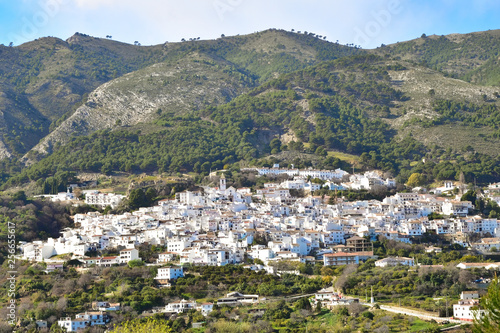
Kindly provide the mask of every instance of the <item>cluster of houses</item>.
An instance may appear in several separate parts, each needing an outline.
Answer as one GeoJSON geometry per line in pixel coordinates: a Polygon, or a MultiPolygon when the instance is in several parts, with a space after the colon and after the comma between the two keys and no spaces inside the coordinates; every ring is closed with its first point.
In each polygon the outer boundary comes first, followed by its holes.
{"type": "MultiPolygon", "coordinates": [[[[468,215],[474,207],[471,202],[431,194],[411,193],[398,193],[381,201],[373,200],[347,202],[342,199],[315,196],[293,197],[289,190],[300,189],[314,191],[316,184],[308,181],[307,176],[322,179],[333,188],[369,188],[375,185],[394,186],[390,179],[383,180],[375,174],[352,175],[347,182],[339,183],[338,179],[346,179],[347,174],[341,170],[329,171],[263,168],[256,170],[261,174],[282,172],[297,178],[279,183],[270,183],[253,193],[249,188],[227,187],[225,177],[220,177],[219,187],[204,187],[199,191],[187,191],[176,194],[175,199],[162,200],[155,206],[142,208],[132,213],[102,215],[97,212],[74,215],[75,227],[63,230],[60,237],[20,244],[22,259],[47,263],[48,270],[60,270],[62,262],[57,256],[66,254],[88,266],[109,266],[126,264],[133,260],[140,260],[138,246],[144,244],[163,246],[167,250],[160,254],[155,264],[161,266],[155,279],[160,287],[169,287],[174,280],[183,276],[182,264],[219,266],[243,263],[248,259],[260,260],[264,265],[253,265],[251,269],[265,269],[269,272],[277,273],[275,262],[292,261],[304,262],[322,260],[327,267],[361,262],[374,257],[370,241],[380,235],[393,240],[410,243],[412,239],[430,231],[451,237],[456,243],[485,252],[500,250],[500,233],[497,219],[468,215]],[[93,257],[85,255],[90,251],[101,251],[115,248],[117,255],[93,257]],[[477,234],[484,236],[479,242],[468,242],[468,235],[477,234]],[[427,218],[433,212],[447,217],[434,220],[427,218]]],[[[97,306],[94,311],[78,314],[74,319],[63,318],[57,323],[68,331],[75,331],[85,326],[100,325],[108,321],[106,311],[114,307],[109,304],[97,306]]],[[[208,315],[214,304],[197,304],[191,301],[170,302],[161,312],[178,312],[197,309],[208,315]]],[[[118,204],[122,197],[111,194],[88,193],[89,204],[106,206],[118,204]]],[[[257,302],[259,296],[232,294],[217,301],[217,304],[239,304],[257,302]]],[[[393,257],[376,261],[376,267],[401,265],[414,266],[413,258],[393,257]]],[[[325,306],[349,302],[333,292],[317,297],[325,306]]],[[[474,302],[465,297],[457,306],[458,318],[469,318],[464,309],[474,302]]],[[[488,268],[498,268],[497,263],[487,263],[488,268]]],[[[492,187],[490,195],[494,197],[497,190],[492,187]]]]}
{"type": "MultiPolygon", "coordinates": [[[[190,310],[196,310],[201,312],[205,316],[206,316],[213,311],[214,303],[210,302],[198,303],[193,300],[179,300],[167,304],[163,307],[157,307],[152,310],[153,313],[159,313],[176,314],[188,312],[190,310]]],[[[230,292],[225,297],[217,299],[216,302],[217,306],[233,306],[250,305],[259,303],[261,299],[258,295],[247,295],[236,292],[230,292]]]]}
{"type": "Polygon", "coordinates": [[[264,167],[260,168],[249,168],[243,170],[250,171],[257,171],[258,175],[276,177],[281,175],[285,175],[294,180],[287,180],[280,184],[280,188],[293,189],[303,189],[307,192],[311,192],[326,186],[331,190],[343,190],[347,189],[358,190],[369,190],[377,186],[384,186],[388,188],[392,188],[396,187],[396,180],[389,178],[383,178],[380,172],[374,171],[368,171],[363,174],[354,174],[349,176],[349,173],[341,169],[331,170],[302,169],[290,168],[280,168],[279,164],[276,164],[271,168],[264,167]],[[322,184],[314,183],[309,180],[318,179],[327,182],[322,184]]]}
{"type": "Polygon", "coordinates": [[[139,258],[137,247],[141,244],[164,246],[167,250],[158,257],[158,264],[176,262],[181,265],[186,264],[219,266],[242,263],[247,258],[260,260],[266,263],[282,260],[308,261],[312,252],[327,265],[339,265],[345,263],[357,263],[373,257],[370,247],[352,251],[352,243],[358,238],[374,239],[379,235],[393,240],[410,243],[412,239],[430,231],[438,234],[451,236],[459,244],[485,251],[500,249],[497,219],[467,215],[474,208],[471,202],[429,194],[409,193],[398,193],[381,201],[373,200],[346,202],[341,198],[335,198],[333,205],[329,198],[309,195],[305,197],[294,197],[290,195],[290,190],[276,183],[268,184],[254,193],[248,188],[226,187],[226,179],[222,176],[218,187],[204,187],[199,191],[188,191],[177,193],[175,199],[161,200],[157,206],[140,208],[137,212],[116,215],[105,215],[95,212],[74,215],[75,228],[63,230],[59,238],[20,244],[23,259],[57,264],[59,259],[54,260],[54,256],[69,254],[88,265],[105,266],[120,265],[139,258]],[[90,251],[101,251],[108,249],[118,249],[115,256],[88,257],[84,254],[90,251]],[[469,243],[467,235],[476,234],[485,236],[479,243],[469,243]],[[434,212],[449,217],[431,220],[427,216],[434,212]]]}
{"type": "Polygon", "coordinates": [[[66,329],[67,332],[73,332],[85,329],[92,326],[99,325],[103,325],[107,324],[110,320],[107,311],[120,311],[121,308],[120,303],[110,303],[106,301],[96,301],[92,303],[92,311],[87,311],[83,313],[76,314],[75,318],[67,317],[61,318],[58,320],[58,324],[61,328],[66,329]]]}
{"type": "Polygon", "coordinates": [[[110,319],[107,313],[103,311],[87,311],[87,312],[76,314],[75,318],[67,317],[61,318],[57,322],[60,327],[64,329],[68,332],[74,332],[85,329],[92,326],[100,325],[104,325],[108,323],[110,319]]]}

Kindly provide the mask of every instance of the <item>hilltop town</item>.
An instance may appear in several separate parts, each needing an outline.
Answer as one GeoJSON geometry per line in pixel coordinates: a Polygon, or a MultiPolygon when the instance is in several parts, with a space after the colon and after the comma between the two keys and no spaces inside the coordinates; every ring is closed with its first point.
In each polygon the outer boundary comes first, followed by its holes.
{"type": "MultiPolygon", "coordinates": [[[[142,266],[157,267],[154,283],[157,288],[173,288],[179,278],[185,278],[185,267],[240,265],[249,270],[275,275],[302,274],[303,267],[319,265],[332,268],[369,263],[381,269],[390,267],[427,268],[432,266],[413,257],[404,256],[405,251],[391,256],[374,249],[374,244],[383,239],[398,244],[425,244],[425,252],[440,254],[442,241],[477,254],[495,254],[500,248],[498,219],[476,215],[474,203],[464,199],[464,189],[459,185],[449,181],[425,194],[421,187],[409,192],[396,192],[380,201],[375,199],[348,201],[341,196],[313,195],[323,188],[333,191],[354,190],[369,190],[376,186],[397,187],[394,180],[381,178],[377,172],[351,175],[340,169],[334,171],[286,169],[275,164],[274,168],[257,168],[249,170],[274,180],[253,191],[249,188],[236,188],[227,185],[224,172],[219,172],[218,186],[201,186],[199,190],[178,192],[173,198],[159,200],[156,205],[121,214],[104,214],[96,211],[74,215],[75,227],[62,230],[60,237],[19,243],[20,259],[43,264],[47,274],[63,272],[70,261],[81,275],[95,267],[142,266]],[[156,253],[141,257],[144,246],[157,248],[156,253]],[[440,244],[428,239],[431,234],[440,244]],[[276,178],[280,174],[288,177],[276,178]]],[[[196,309],[206,316],[213,310],[213,306],[258,304],[263,296],[230,293],[218,300],[198,303],[194,300],[181,300],[145,310],[154,313],[183,313],[196,309]]],[[[74,318],[61,318],[57,324],[71,332],[92,325],[104,325],[108,322],[106,312],[119,310],[119,304],[104,302],[99,311],[80,313],[74,318]]],[[[311,300],[313,308],[319,301],[324,308],[347,305],[360,299],[342,297],[342,287],[322,291],[311,300]]],[[[92,190],[84,192],[86,204],[103,207],[111,205],[117,206],[126,196],[92,190]]],[[[472,307],[478,304],[478,296],[474,297],[467,296],[459,301],[461,312],[456,311],[453,320],[473,320],[472,307]]],[[[457,269],[474,269],[499,270],[500,263],[489,261],[483,263],[475,261],[456,264],[457,269]]],[[[500,184],[492,184],[484,190],[484,198],[495,202],[499,201],[500,184]]],[[[70,192],[47,196],[54,201],[75,200],[70,192]]]]}

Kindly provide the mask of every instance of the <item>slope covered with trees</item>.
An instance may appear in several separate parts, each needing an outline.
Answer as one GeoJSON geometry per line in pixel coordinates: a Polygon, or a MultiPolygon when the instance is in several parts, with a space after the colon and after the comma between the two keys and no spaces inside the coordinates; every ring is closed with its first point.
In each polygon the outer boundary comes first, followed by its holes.
{"type": "MultiPolygon", "coordinates": [[[[8,186],[29,180],[36,181],[42,177],[54,176],[68,170],[102,172],[108,174],[119,170],[129,172],[175,172],[192,171],[206,173],[211,169],[221,169],[225,164],[243,161],[248,164],[258,164],[261,157],[282,151],[308,152],[325,157],[329,151],[339,151],[359,155],[364,167],[380,169],[399,176],[403,182],[413,173],[418,172],[428,181],[458,178],[463,173],[467,181],[487,182],[497,179],[500,174],[498,158],[473,152],[464,153],[423,144],[411,136],[400,132],[390,123],[396,113],[409,101],[409,97],[395,86],[389,72],[407,71],[408,63],[387,63],[383,58],[367,55],[328,61],[269,81],[221,106],[192,111],[184,115],[170,113],[160,114],[154,122],[157,130],[143,133],[131,128],[123,128],[118,131],[104,130],[85,137],[74,138],[66,145],[56,149],[53,154],[12,177],[8,174],[4,175],[8,186]]],[[[437,113],[441,102],[436,102],[437,113]]]]}
{"type": "Polygon", "coordinates": [[[215,40],[202,41],[192,37],[189,41],[151,46],[132,45],[102,38],[97,38],[78,33],[65,41],[51,37],[44,38],[13,47],[0,46],[0,118],[0,158],[17,157],[27,152],[42,138],[56,128],[80,106],[86,102],[90,93],[100,85],[128,73],[136,71],[156,63],[169,62],[174,64],[188,55],[201,54],[226,62],[254,80],[266,81],[276,75],[296,70],[325,59],[333,59],[361,51],[354,48],[331,43],[309,34],[298,34],[275,30],[269,30],[264,32],[243,36],[226,37],[215,40]]]}
{"type": "MultiPolygon", "coordinates": [[[[86,103],[64,121],[60,117],[53,132],[34,150],[27,155],[33,164],[25,167],[14,160],[2,160],[0,177],[4,188],[29,181],[37,182],[42,191],[44,177],[54,177],[61,187],[68,180],[68,172],[100,172],[111,175],[114,171],[137,172],[178,172],[193,171],[202,173],[241,161],[241,165],[265,165],[264,157],[282,152],[306,153],[324,158],[321,167],[339,167],[339,161],[330,155],[341,152],[359,156],[356,167],[381,169],[405,181],[414,173],[419,173],[421,182],[459,178],[462,174],[466,181],[489,182],[499,180],[498,92],[492,87],[478,86],[451,78],[414,61],[397,60],[408,51],[403,45],[390,46],[384,56],[376,56],[359,49],[326,42],[314,34],[271,30],[244,36],[225,37],[212,41],[194,40],[145,48],[135,55],[136,66],[145,66],[150,62],[161,61],[112,80],[99,87],[86,99],[86,103]]],[[[103,45],[114,42],[77,35],[66,42],[72,45],[76,43],[89,52],[103,52],[103,45]]],[[[458,43],[457,35],[445,38],[425,37],[416,44],[429,43],[432,52],[447,54],[448,43],[458,43]]],[[[470,55],[475,36],[480,45],[487,34],[460,37],[470,55]]],[[[123,55],[129,46],[118,44],[123,55]]]]}
{"type": "Polygon", "coordinates": [[[448,74],[453,77],[479,84],[497,86],[500,82],[500,71],[498,65],[498,57],[500,50],[500,30],[488,30],[488,31],[468,33],[466,34],[434,35],[428,36],[424,34],[419,38],[412,40],[389,45],[383,45],[375,50],[375,52],[393,57],[399,57],[406,60],[411,60],[425,64],[425,65],[448,74]]]}

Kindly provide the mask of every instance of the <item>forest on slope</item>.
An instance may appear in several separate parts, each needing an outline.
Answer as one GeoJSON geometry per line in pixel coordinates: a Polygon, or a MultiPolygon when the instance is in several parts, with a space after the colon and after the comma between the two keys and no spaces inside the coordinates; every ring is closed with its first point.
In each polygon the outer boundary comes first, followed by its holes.
{"type": "MultiPolygon", "coordinates": [[[[102,130],[87,136],[75,137],[68,144],[55,149],[54,153],[16,174],[16,167],[12,167],[12,174],[4,173],[4,188],[28,181],[41,182],[46,177],[53,176],[63,182],[68,179],[68,171],[111,174],[115,171],[134,172],[194,172],[206,174],[212,169],[220,169],[225,165],[243,161],[248,165],[263,165],[266,156],[284,151],[306,152],[324,157],[328,163],[321,166],[333,168],[339,165],[337,160],[326,157],[329,151],[338,151],[358,155],[365,168],[375,168],[388,172],[404,183],[413,172],[421,173],[427,181],[458,179],[462,173],[467,181],[487,182],[499,179],[500,167],[498,156],[478,153],[470,146],[461,151],[426,145],[404,132],[406,124],[399,129],[391,122],[396,118],[404,116],[405,104],[411,102],[411,98],[395,87],[388,72],[408,71],[411,64],[403,62],[388,62],[383,58],[373,55],[360,55],[324,62],[271,80],[221,106],[212,106],[182,115],[162,112],[154,122],[156,131],[143,133],[131,127],[123,127],[119,130],[102,130]]],[[[433,105],[434,113],[440,114],[450,109],[454,111],[446,115],[446,121],[458,121],[471,126],[485,126],[492,129],[492,138],[496,135],[494,122],[483,123],[484,117],[471,117],[475,113],[487,113],[496,119],[498,113],[496,103],[478,105],[436,100],[433,105]]],[[[444,121],[441,116],[434,121],[438,123],[444,121]]],[[[423,122],[415,118],[412,123],[423,122]]]]}
{"type": "MultiPolygon", "coordinates": [[[[359,156],[359,167],[380,169],[404,182],[416,171],[428,182],[464,177],[467,182],[485,183],[499,180],[499,94],[496,87],[483,86],[452,78],[434,61],[432,70],[427,60],[410,56],[413,43],[428,45],[419,55],[437,59],[439,51],[445,59],[453,48],[448,45],[454,37],[439,38],[432,36],[369,51],[328,42],[311,33],[301,34],[273,29],[245,36],[223,37],[213,41],[192,40],[141,49],[132,62],[139,69],[102,84],[77,111],[55,120],[45,150],[32,150],[26,157],[26,167],[15,158],[1,160],[0,179],[3,189],[35,181],[40,190],[46,177],[54,177],[61,187],[78,172],[99,172],[105,174],[116,172],[195,172],[204,174],[227,165],[267,165],[266,157],[285,151],[310,154],[324,158],[319,167],[336,168],[340,162],[334,157],[337,151],[359,156]],[[57,133],[65,133],[64,141],[57,133]]],[[[84,49],[103,51],[103,45],[115,45],[115,42],[78,34],[61,44],[81,43],[84,49]]],[[[462,35],[466,51],[453,57],[465,63],[487,34],[462,35]]],[[[117,44],[121,51],[139,47],[117,44]]],[[[39,80],[36,75],[27,80],[28,85],[39,80]]],[[[119,73],[134,69],[128,66],[119,73]]]]}

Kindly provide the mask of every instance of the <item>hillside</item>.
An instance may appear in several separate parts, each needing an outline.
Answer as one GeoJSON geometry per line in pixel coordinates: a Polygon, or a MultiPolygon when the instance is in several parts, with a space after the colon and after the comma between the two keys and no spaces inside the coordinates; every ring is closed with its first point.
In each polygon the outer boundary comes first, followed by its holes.
{"type": "MultiPolygon", "coordinates": [[[[78,33],[65,41],[51,37],[43,38],[15,47],[0,46],[0,135],[0,157],[19,157],[28,151],[44,137],[55,129],[79,107],[88,102],[93,103],[96,98],[91,96],[100,93],[106,86],[91,94],[96,89],[103,84],[127,74],[157,63],[167,62],[174,65],[184,58],[202,54],[217,62],[226,62],[221,71],[228,65],[257,82],[263,82],[281,73],[286,73],[325,59],[332,59],[359,52],[359,50],[325,41],[310,35],[298,34],[276,30],[270,30],[249,35],[229,37],[204,41],[198,40],[149,46],[131,45],[107,39],[92,37],[78,33]]],[[[184,86],[180,84],[181,89],[190,89],[188,85],[184,86]]],[[[64,129],[71,127],[66,124],[64,129]]]]}
{"type": "Polygon", "coordinates": [[[67,143],[72,136],[79,135],[88,135],[100,129],[126,127],[146,122],[150,131],[156,127],[153,121],[163,114],[175,116],[212,105],[222,104],[247,91],[254,86],[254,80],[227,62],[201,55],[191,54],[175,62],[165,62],[152,65],[141,70],[130,73],[104,84],[92,92],[88,98],[86,103],[80,107],[66,120],[36,146],[34,150],[42,153],[51,152],[54,145],[67,143]]]}
{"type": "MultiPolygon", "coordinates": [[[[212,41],[193,41],[162,45],[165,59],[104,83],[88,95],[86,102],[64,120],[26,156],[33,165],[23,170],[5,164],[2,178],[8,181],[6,186],[53,175],[63,184],[70,171],[111,173],[115,171],[136,172],[207,172],[211,169],[219,169],[227,164],[240,162],[244,165],[267,164],[266,157],[271,155],[290,156],[306,153],[327,157],[315,163],[317,167],[332,168],[341,165],[337,157],[349,154],[358,167],[381,169],[405,181],[412,172],[423,173],[428,181],[458,178],[462,174],[470,181],[486,182],[499,180],[500,127],[499,94],[496,88],[469,83],[400,56],[377,56],[364,51],[326,42],[314,36],[274,30],[243,36],[225,37],[212,41]]],[[[307,165],[299,161],[287,160],[283,162],[307,165]]]]}
{"type": "MultiPolygon", "coordinates": [[[[465,82],[444,77],[440,73],[406,62],[386,59],[371,55],[346,58],[325,62],[269,81],[221,106],[215,106],[178,113],[162,113],[142,132],[133,127],[122,127],[118,130],[97,131],[91,135],[73,139],[50,155],[10,180],[10,185],[25,179],[37,180],[41,177],[64,175],[65,170],[101,172],[110,175],[113,171],[140,172],[181,172],[192,171],[205,173],[212,169],[221,169],[225,164],[243,161],[248,164],[258,163],[259,158],[282,151],[310,152],[325,157],[328,151],[339,151],[360,156],[362,165],[387,171],[404,181],[413,172],[421,172],[431,180],[455,179],[461,172],[468,178],[484,182],[498,179],[500,172],[498,155],[495,151],[479,153],[480,146],[466,137],[464,141],[470,146],[458,146],[457,128],[468,128],[492,146],[498,143],[493,120],[473,118],[475,112],[489,112],[491,119],[499,119],[497,101],[481,100],[484,89],[465,82]],[[421,129],[438,129],[451,127],[450,132],[440,131],[443,137],[441,143],[431,137],[417,135],[421,129]],[[442,118],[448,104],[453,104],[453,117],[442,118]],[[444,99],[453,97],[447,90],[459,91],[463,90],[452,102],[444,99]],[[431,88],[437,91],[431,97],[428,92],[431,88]],[[425,156],[427,163],[420,162],[425,156]],[[468,96],[466,104],[463,96],[468,96]]],[[[340,161],[330,157],[324,159],[320,166],[330,168],[337,166],[340,161]]]]}
{"type": "Polygon", "coordinates": [[[500,53],[500,30],[488,30],[488,31],[468,33],[468,34],[433,35],[427,36],[422,34],[421,38],[380,47],[372,51],[378,54],[390,56],[422,63],[432,68],[448,74],[453,77],[477,84],[492,86],[498,86],[500,83],[500,70],[498,57],[500,53]]]}
{"type": "Polygon", "coordinates": [[[84,102],[88,93],[109,80],[163,59],[162,47],[149,47],[143,48],[114,41],[95,38],[77,33],[66,41],[50,37],[23,44],[17,47],[0,47],[0,114],[2,119],[0,123],[0,156],[18,156],[31,148],[55,126],[58,120],[68,115],[84,102]]]}

